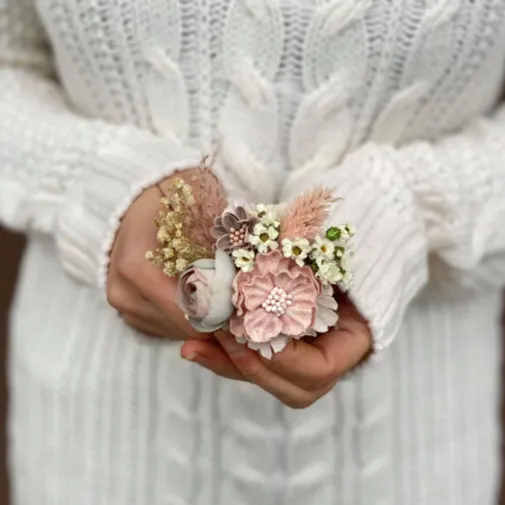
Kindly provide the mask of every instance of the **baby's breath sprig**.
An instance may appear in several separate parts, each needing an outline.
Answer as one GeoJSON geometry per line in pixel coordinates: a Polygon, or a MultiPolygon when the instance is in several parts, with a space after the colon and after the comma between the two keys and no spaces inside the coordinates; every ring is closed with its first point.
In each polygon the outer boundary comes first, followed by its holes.
{"type": "Polygon", "coordinates": [[[285,238],[281,240],[283,256],[294,260],[301,266],[308,265],[324,285],[337,285],[344,291],[349,287],[352,277],[350,263],[353,253],[348,241],[355,235],[355,229],[349,224],[327,228],[323,236],[316,235],[311,243],[306,239],[296,239],[292,240],[285,238]]]}
{"type": "Polygon", "coordinates": [[[199,259],[213,257],[212,252],[191,241],[184,233],[184,226],[186,218],[189,214],[188,210],[195,202],[191,186],[182,179],[174,179],[167,195],[160,199],[162,207],[155,222],[158,229],[157,236],[159,247],[153,251],[147,251],[146,259],[163,268],[163,272],[168,276],[176,276],[185,271],[190,264],[199,259]]]}
{"type": "Polygon", "coordinates": [[[325,284],[336,284],[344,291],[348,289],[352,279],[350,264],[353,254],[353,252],[349,244],[350,239],[355,235],[355,230],[353,226],[346,224],[328,228],[324,234],[324,238],[316,236],[309,257],[312,261],[310,265],[318,278],[325,284]]]}

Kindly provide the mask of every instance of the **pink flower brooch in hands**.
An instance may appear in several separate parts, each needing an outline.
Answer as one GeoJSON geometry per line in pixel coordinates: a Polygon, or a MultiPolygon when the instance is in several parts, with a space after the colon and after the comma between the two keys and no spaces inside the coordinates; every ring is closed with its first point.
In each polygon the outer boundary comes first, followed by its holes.
{"type": "Polygon", "coordinates": [[[192,325],[200,332],[213,332],[221,328],[228,329],[238,341],[258,351],[266,358],[271,358],[273,352],[280,352],[290,340],[327,332],[338,320],[338,307],[333,295],[336,289],[346,291],[352,278],[351,266],[352,250],[349,242],[355,232],[350,225],[324,227],[335,199],[329,190],[320,187],[300,196],[291,205],[228,206],[223,189],[208,167],[203,167],[199,176],[189,184],[180,179],[174,182],[168,193],[161,201],[163,207],[157,222],[159,249],[147,252],[147,258],[162,267],[166,275],[179,277],[177,302],[192,325]]]}

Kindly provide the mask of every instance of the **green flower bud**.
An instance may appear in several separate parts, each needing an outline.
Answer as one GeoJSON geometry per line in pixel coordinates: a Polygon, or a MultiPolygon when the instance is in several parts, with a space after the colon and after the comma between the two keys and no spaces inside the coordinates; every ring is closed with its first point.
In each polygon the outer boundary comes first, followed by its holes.
{"type": "Polygon", "coordinates": [[[341,238],[341,230],[337,227],[330,227],[326,232],[326,238],[332,241],[335,241],[341,238]]]}

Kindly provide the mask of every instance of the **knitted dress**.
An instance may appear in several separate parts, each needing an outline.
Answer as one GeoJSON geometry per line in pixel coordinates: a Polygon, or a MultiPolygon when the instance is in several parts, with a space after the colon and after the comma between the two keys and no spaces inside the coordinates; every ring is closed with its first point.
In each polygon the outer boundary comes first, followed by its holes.
{"type": "Polygon", "coordinates": [[[499,104],[505,64],[505,0],[0,0],[0,222],[27,233],[28,243],[11,320],[10,365],[10,464],[16,505],[493,505],[499,473],[499,390],[501,289],[505,284],[505,110],[499,104]],[[180,359],[178,342],[153,342],[127,327],[105,301],[104,284],[110,247],[122,215],[142,189],[216,151],[216,170],[231,195],[265,203],[287,201],[314,184],[325,184],[341,196],[334,218],[357,226],[353,300],[372,325],[376,359],[357,371],[309,409],[292,411],[253,385],[227,381],[180,359]]]}

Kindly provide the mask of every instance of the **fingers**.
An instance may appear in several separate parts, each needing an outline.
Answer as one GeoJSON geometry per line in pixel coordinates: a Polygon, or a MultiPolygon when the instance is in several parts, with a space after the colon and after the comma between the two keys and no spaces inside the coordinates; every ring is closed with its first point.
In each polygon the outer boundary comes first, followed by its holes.
{"type": "Polygon", "coordinates": [[[107,293],[109,302],[114,308],[127,315],[137,327],[142,326],[145,330],[148,326],[151,332],[155,329],[164,336],[180,335],[184,338],[207,339],[210,335],[197,332],[186,319],[182,311],[176,304],[176,295],[177,283],[175,279],[169,278],[158,268],[154,266],[145,259],[146,252],[157,247],[156,227],[154,221],[158,214],[160,203],[160,194],[157,188],[152,187],[144,191],[131,206],[123,218],[112,248],[109,268],[107,293]]]}
{"type": "MultiPolygon", "coordinates": [[[[338,316],[339,316],[337,328],[342,331],[347,331],[355,334],[359,336],[363,339],[363,345],[371,346],[371,332],[368,323],[349,299],[346,297],[338,301],[339,304],[338,309],[338,316]]],[[[313,341],[316,342],[321,341],[319,337],[313,341]]]]}
{"type": "Polygon", "coordinates": [[[178,339],[176,335],[172,334],[170,336],[166,334],[166,329],[143,319],[137,317],[133,315],[125,314],[121,314],[121,318],[131,327],[143,334],[156,338],[166,338],[175,340],[178,339]]]}
{"type": "Polygon", "coordinates": [[[217,332],[216,337],[233,364],[247,380],[257,385],[277,398],[283,403],[288,406],[296,409],[305,408],[311,405],[318,399],[326,393],[327,389],[315,391],[307,391],[274,372],[265,366],[264,362],[255,351],[253,351],[245,345],[237,343],[235,339],[231,334],[224,332],[217,332]]]}
{"type": "Polygon", "coordinates": [[[130,296],[134,291],[126,291],[126,295],[120,302],[115,304],[118,311],[122,318],[129,326],[146,335],[158,338],[163,338],[171,340],[179,340],[184,339],[187,337],[182,330],[168,320],[148,301],[140,297],[130,296]]]}
{"type": "Polygon", "coordinates": [[[188,321],[185,315],[176,302],[177,294],[177,280],[166,277],[160,270],[156,269],[153,265],[147,264],[147,269],[144,276],[139,282],[139,288],[151,301],[158,310],[186,334],[188,338],[200,339],[209,337],[209,334],[203,334],[194,329],[188,321]]]}
{"type": "MultiPolygon", "coordinates": [[[[131,312],[138,315],[140,295],[151,303],[152,307],[156,309],[185,333],[188,337],[197,338],[202,336],[193,329],[176,303],[176,280],[168,277],[159,269],[145,259],[146,252],[157,247],[156,232],[154,220],[158,213],[160,196],[157,188],[149,188],[134,203],[124,217],[112,250],[108,279],[108,293],[109,303],[114,307],[127,305],[123,312],[131,312]]],[[[152,317],[146,314],[141,314],[147,318],[152,317]]]]}
{"type": "Polygon", "coordinates": [[[366,321],[349,301],[343,300],[339,311],[340,323],[339,328],[318,337],[309,343],[302,340],[292,340],[282,352],[273,356],[271,360],[261,359],[257,353],[238,343],[232,335],[219,331],[216,336],[235,366],[247,379],[273,394],[285,404],[297,408],[310,405],[333,388],[338,379],[356,366],[369,351],[371,344],[370,330],[366,321]]]}
{"type": "Polygon", "coordinates": [[[110,305],[122,314],[128,314],[135,315],[144,319],[153,319],[159,317],[159,312],[153,304],[147,299],[140,295],[136,289],[114,273],[110,273],[107,288],[107,298],[110,305]]]}
{"type": "Polygon", "coordinates": [[[371,346],[370,331],[366,322],[349,302],[343,301],[339,308],[339,328],[324,334],[320,335],[309,343],[302,340],[292,340],[282,352],[273,356],[271,360],[264,360],[266,367],[303,388],[310,391],[333,386],[339,378],[343,376],[356,366],[368,352],[371,346]]]}
{"type": "Polygon", "coordinates": [[[196,363],[210,370],[216,374],[229,379],[243,381],[248,381],[239,370],[235,366],[218,342],[212,341],[188,340],[181,348],[181,356],[185,359],[196,363]]]}
{"type": "Polygon", "coordinates": [[[120,262],[110,269],[107,287],[107,296],[110,305],[123,314],[128,314],[134,317],[154,322],[163,329],[161,336],[168,336],[173,339],[175,335],[183,335],[185,339],[192,338],[209,338],[209,334],[202,334],[198,332],[189,324],[180,308],[176,305],[176,280],[168,278],[162,272],[142,258],[142,263],[131,260],[127,264],[120,262]]]}
{"type": "Polygon", "coordinates": [[[145,251],[156,247],[157,240],[154,226],[150,226],[157,214],[159,201],[159,195],[157,189],[145,191],[130,208],[123,220],[112,251],[108,293],[110,303],[124,314],[127,322],[144,333],[192,340],[186,343],[181,349],[182,356],[201,365],[224,377],[252,382],[275,396],[282,402],[294,408],[302,408],[310,405],[332,388],[338,378],[356,365],[370,349],[370,331],[366,322],[346,299],[340,300],[339,318],[339,329],[320,336],[309,343],[302,340],[296,340],[289,343],[282,353],[275,355],[272,360],[265,360],[245,345],[238,344],[233,336],[224,332],[218,332],[216,341],[196,341],[196,339],[209,338],[210,334],[200,334],[190,324],[176,302],[177,281],[165,276],[162,271],[145,260],[145,251]]]}
{"type": "Polygon", "coordinates": [[[143,250],[142,256],[138,255],[128,260],[128,262],[120,262],[118,266],[119,275],[123,281],[134,287],[135,290],[150,301],[153,306],[168,320],[176,326],[189,338],[201,339],[202,338],[208,338],[208,335],[200,333],[192,327],[179,307],[176,302],[177,294],[177,280],[166,276],[161,270],[147,261],[144,256],[147,248],[143,250]]]}
{"type": "Polygon", "coordinates": [[[213,342],[188,342],[181,350],[181,356],[194,361],[224,377],[252,382],[273,395],[286,405],[296,409],[308,407],[333,388],[339,378],[357,365],[368,352],[371,346],[370,330],[367,323],[350,303],[344,301],[340,308],[340,328],[320,336],[309,343],[302,340],[291,341],[282,352],[273,356],[271,360],[264,359],[245,345],[237,343],[234,336],[226,332],[216,332],[216,338],[222,349],[213,342]]]}
{"type": "MultiPolygon", "coordinates": [[[[140,294],[136,288],[130,285],[115,273],[111,273],[108,286],[107,293],[109,304],[115,308],[121,315],[123,319],[128,324],[139,331],[147,335],[174,340],[185,340],[189,338],[210,338],[210,335],[193,334],[189,334],[187,328],[181,328],[174,319],[178,319],[164,314],[149,300],[140,294]]],[[[189,324],[184,319],[184,323],[189,324]]]]}
{"type": "Polygon", "coordinates": [[[335,364],[336,359],[327,359],[326,355],[318,348],[301,340],[292,340],[284,349],[281,353],[274,354],[270,360],[265,359],[263,360],[265,367],[297,385],[302,388],[308,391],[314,391],[334,385],[338,377],[337,368],[335,364]]]}
{"type": "Polygon", "coordinates": [[[306,390],[313,391],[334,386],[338,379],[356,366],[366,353],[369,347],[365,340],[354,334],[344,331],[335,330],[318,337],[311,343],[296,340],[289,343],[282,352],[273,356],[271,360],[264,360],[265,366],[279,375],[291,381],[306,390]]]}

